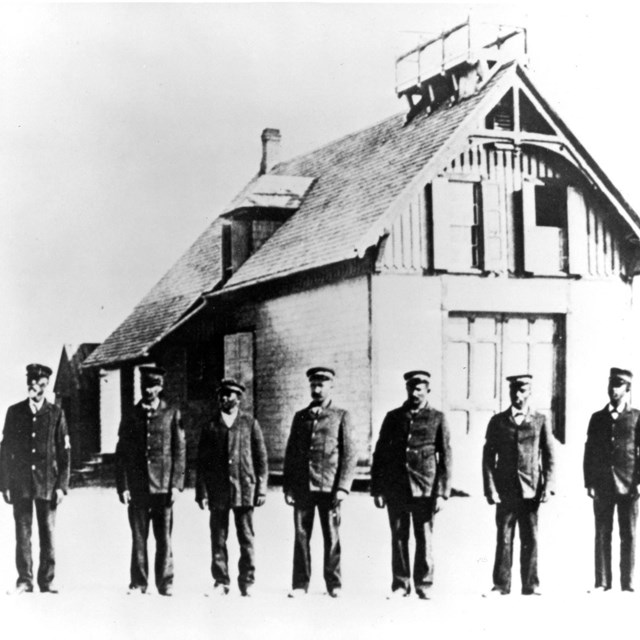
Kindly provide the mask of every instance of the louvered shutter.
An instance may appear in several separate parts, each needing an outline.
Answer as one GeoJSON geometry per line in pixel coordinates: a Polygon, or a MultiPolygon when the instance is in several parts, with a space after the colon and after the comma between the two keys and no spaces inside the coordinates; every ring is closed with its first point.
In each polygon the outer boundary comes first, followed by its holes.
{"type": "Polygon", "coordinates": [[[582,275],[588,273],[588,242],[587,219],[587,206],[583,194],[573,186],[569,186],[567,190],[567,214],[568,236],[569,268],[569,272],[572,274],[582,275]]]}
{"type": "Polygon", "coordinates": [[[482,181],[482,231],[484,255],[483,268],[486,271],[502,272],[504,269],[502,221],[503,220],[502,187],[499,182],[487,181],[482,181]]]}

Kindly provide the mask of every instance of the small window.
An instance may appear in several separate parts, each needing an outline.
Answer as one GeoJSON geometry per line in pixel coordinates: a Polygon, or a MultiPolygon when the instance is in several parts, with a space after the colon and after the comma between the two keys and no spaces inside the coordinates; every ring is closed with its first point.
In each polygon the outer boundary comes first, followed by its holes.
{"type": "Polygon", "coordinates": [[[232,254],[232,230],[230,224],[223,224],[221,231],[221,249],[222,271],[223,280],[225,281],[229,279],[233,273],[232,254]]]}
{"type": "Polygon", "coordinates": [[[567,220],[567,199],[565,187],[548,185],[537,185],[535,189],[536,226],[543,227],[548,227],[565,228],[567,220]]]}
{"type": "Polygon", "coordinates": [[[482,262],[482,241],[480,213],[480,202],[478,186],[476,183],[457,183],[463,186],[456,192],[463,197],[452,203],[450,225],[451,251],[455,256],[453,268],[458,268],[464,270],[472,268],[477,269],[481,268],[482,262]],[[464,196],[461,191],[465,191],[464,196]]]}

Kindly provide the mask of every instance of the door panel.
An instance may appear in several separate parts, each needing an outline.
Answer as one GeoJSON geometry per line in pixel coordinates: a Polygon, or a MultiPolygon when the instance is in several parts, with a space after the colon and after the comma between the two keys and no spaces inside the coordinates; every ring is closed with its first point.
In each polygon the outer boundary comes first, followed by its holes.
{"type": "Polygon", "coordinates": [[[509,406],[509,389],[505,377],[509,375],[531,373],[534,377],[531,407],[547,416],[557,434],[563,435],[563,403],[558,400],[563,397],[563,379],[559,365],[562,360],[564,344],[564,322],[562,316],[534,316],[499,314],[451,313],[448,319],[447,340],[445,347],[445,409],[451,426],[454,467],[453,485],[455,489],[475,495],[482,493],[481,458],[487,424],[491,416],[509,406]]]}

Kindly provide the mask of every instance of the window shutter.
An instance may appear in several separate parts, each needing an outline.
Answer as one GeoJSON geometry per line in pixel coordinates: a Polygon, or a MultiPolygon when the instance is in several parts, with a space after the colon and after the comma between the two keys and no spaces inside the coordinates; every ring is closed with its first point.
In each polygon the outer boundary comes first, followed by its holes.
{"type": "Polygon", "coordinates": [[[539,271],[536,258],[537,242],[537,237],[535,195],[535,184],[523,179],[522,188],[522,211],[524,243],[524,267],[525,271],[535,273],[539,271]]]}
{"type": "Polygon", "coordinates": [[[588,273],[588,243],[587,220],[587,207],[583,194],[573,186],[569,186],[567,190],[567,214],[568,236],[569,266],[569,273],[582,275],[588,273]]]}
{"type": "Polygon", "coordinates": [[[484,181],[481,183],[482,189],[482,217],[481,222],[482,228],[484,256],[483,267],[484,271],[504,272],[502,225],[503,214],[501,184],[497,182],[484,181]]]}
{"type": "Polygon", "coordinates": [[[443,270],[468,270],[471,266],[471,236],[469,230],[468,245],[462,246],[461,238],[452,234],[452,224],[464,224],[473,219],[473,182],[451,182],[446,178],[438,177],[433,180],[432,185],[433,254],[433,268],[443,270]]]}

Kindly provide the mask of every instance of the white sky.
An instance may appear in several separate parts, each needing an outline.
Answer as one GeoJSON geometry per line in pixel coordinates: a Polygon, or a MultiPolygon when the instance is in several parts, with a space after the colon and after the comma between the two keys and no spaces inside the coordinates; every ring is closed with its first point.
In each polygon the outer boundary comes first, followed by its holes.
{"type": "MultiPolygon", "coordinates": [[[[24,396],[24,364],[37,360],[56,368],[63,342],[102,342],[257,170],[260,156],[260,132],[267,126],[282,129],[284,160],[406,109],[394,94],[394,57],[417,42],[417,32],[435,32],[465,19],[470,5],[406,4],[45,4],[0,6],[0,312],[0,410],[24,396]]],[[[529,24],[531,68],[539,88],[634,207],[640,210],[640,184],[633,159],[639,140],[635,97],[638,34],[634,10],[605,5],[530,4],[474,5],[476,17],[529,24]]]]}

